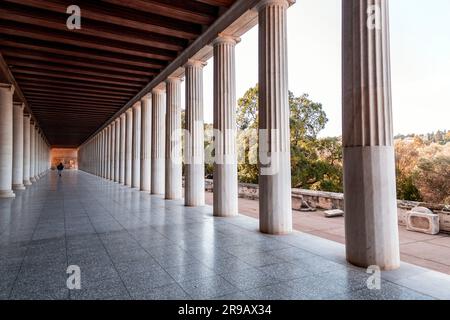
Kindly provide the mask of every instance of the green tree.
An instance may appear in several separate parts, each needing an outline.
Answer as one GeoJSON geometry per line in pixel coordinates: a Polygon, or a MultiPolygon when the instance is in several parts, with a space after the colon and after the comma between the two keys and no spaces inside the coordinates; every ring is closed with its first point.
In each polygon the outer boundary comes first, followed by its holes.
{"type": "MultiPolygon", "coordinates": [[[[321,104],[311,101],[307,94],[296,97],[293,93],[289,91],[291,153],[292,187],[318,189],[337,192],[342,191],[342,155],[340,138],[317,139],[317,135],[325,126],[328,120],[321,104]]],[[[240,161],[238,168],[240,182],[258,183],[258,167],[255,160],[257,153],[257,142],[254,129],[258,128],[258,86],[249,89],[238,102],[237,121],[237,127],[241,130],[238,135],[238,145],[244,153],[245,161],[240,161]]]]}

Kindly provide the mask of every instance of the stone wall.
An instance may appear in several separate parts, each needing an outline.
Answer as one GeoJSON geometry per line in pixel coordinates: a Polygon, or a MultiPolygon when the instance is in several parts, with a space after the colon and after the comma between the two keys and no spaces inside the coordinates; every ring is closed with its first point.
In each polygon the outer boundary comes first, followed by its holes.
{"type": "MultiPolygon", "coordinates": [[[[344,210],[344,196],[342,193],[338,193],[292,188],[292,208],[295,210],[300,210],[307,211],[311,209],[325,210],[338,209],[344,210]]],[[[440,232],[450,232],[450,211],[443,205],[409,201],[399,200],[397,201],[398,211],[398,221],[399,225],[405,226],[408,212],[413,208],[419,206],[428,208],[439,215],[440,232]]],[[[239,183],[238,191],[239,193],[239,197],[253,200],[257,200],[259,197],[259,189],[257,184],[239,183]]],[[[205,186],[206,190],[212,192],[213,190],[213,179],[205,179],[205,186]]]]}

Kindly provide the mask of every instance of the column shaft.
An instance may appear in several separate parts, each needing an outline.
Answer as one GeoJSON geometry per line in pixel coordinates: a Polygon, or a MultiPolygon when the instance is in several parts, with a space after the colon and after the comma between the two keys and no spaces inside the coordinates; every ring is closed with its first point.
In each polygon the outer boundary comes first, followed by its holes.
{"type": "Polygon", "coordinates": [[[126,183],[125,182],[125,156],[126,136],[125,134],[126,130],[126,123],[125,114],[120,115],[120,177],[119,182],[122,184],[126,183]]]}
{"type": "Polygon", "coordinates": [[[400,264],[396,195],[395,165],[393,140],[390,66],[388,0],[371,1],[367,0],[349,0],[342,3],[343,21],[343,131],[344,165],[345,223],[347,260],[358,266],[365,267],[376,265],[385,270],[396,269],[400,264]],[[378,11],[379,15],[372,12],[371,7],[378,11]],[[376,20],[370,20],[373,13],[376,20]]]}
{"type": "Polygon", "coordinates": [[[140,102],[133,106],[132,110],[133,114],[133,123],[132,146],[132,187],[139,189],[140,187],[140,158],[141,136],[141,107],[140,102]]]}
{"type": "Polygon", "coordinates": [[[12,85],[4,84],[0,84],[0,198],[11,198],[16,196],[12,190],[12,180],[13,158],[13,98],[14,88],[12,85]]]}
{"type": "Polygon", "coordinates": [[[186,83],[186,116],[185,121],[186,125],[185,140],[185,206],[203,206],[205,202],[204,167],[204,122],[203,99],[203,70],[204,62],[191,60],[185,65],[186,83]]]}
{"type": "Polygon", "coordinates": [[[120,121],[120,117],[115,120],[115,158],[114,160],[115,164],[114,168],[115,170],[114,181],[119,183],[120,179],[120,149],[121,145],[120,132],[121,125],[120,121]]]}
{"type": "Polygon", "coordinates": [[[166,160],[165,167],[165,199],[182,199],[182,162],[181,139],[182,134],[181,127],[181,78],[167,78],[166,85],[166,145],[165,156],[166,160]]]}
{"type": "Polygon", "coordinates": [[[32,183],[36,182],[35,175],[35,146],[35,135],[36,133],[35,126],[34,122],[30,124],[30,180],[32,183]]]}
{"type": "Polygon", "coordinates": [[[24,134],[24,130],[23,126],[24,120],[23,116],[24,104],[22,103],[14,103],[13,110],[13,165],[12,186],[13,190],[25,190],[25,187],[23,183],[23,166],[24,150],[23,146],[24,134]]]}
{"type": "Polygon", "coordinates": [[[125,137],[126,135],[125,157],[126,161],[125,166],[125,183],[128,187],[132,185],[132,146],[133,124],[133,114],[131,109],[126,110],[126,126],[125,137]]]}
{"type": "Polygon", "coordinates": [[[285,234],[292,231],[291,188],[290,143],[289,117],[290,111],[288,100],[287,32],[287,9],[289,4],[287,0],[264,0],[258,8],[259,14],[259,142],[259,189],[260,195],[259,200],[260,228],[261,232],[272,234],[285,234]]]}
{"type": "Polygon", "coordinates": [[[24,130],[23,131],[23,144],[24,148],[23,167],[23,183],[26,187],[31,185],[30,178],[30,115],[25,115],[24,117],[23,126],[24,130]]]}
{"type": "Polygon", "coordinates": [[[161,195],[165,194],[165,127],[165,109],[164,90],[158,89],[154,89],[152,92],[152,126],[151,163],[151,193],[161,195]]]}
{"type": "Polygon", "coordinates": [[[146,95],[141,101],[141,155],[140,159],[141,163],[140,168],[141,169],[140,188],[141,191],[150,192],[151,190],[151,133],[152,111],[152,107],[151,105],[152,99],[151,95],[146,95]]]}
{"type": "Polygon", "coordinates": [[[213,122],[214,134],[214,150],[215,152],[213,194],[213,214],[216,216],[235,216],[238,212],[238,188],[237,165],[236,140],[236,100],[235,77],[235,51],[236,39],[225,36],[220,36],[214,43],[214,118],[213,122]]]}
{"type": "Polygon", "coordinates": [[[110,126],[110,177],[111,181],[115,181],[115,174],[116,168],[115,170],[116,152],[115,150],[116,146],[116,142],[115,138],[116,134],[116,123],[117,122],[113,121],[110,126]]]}

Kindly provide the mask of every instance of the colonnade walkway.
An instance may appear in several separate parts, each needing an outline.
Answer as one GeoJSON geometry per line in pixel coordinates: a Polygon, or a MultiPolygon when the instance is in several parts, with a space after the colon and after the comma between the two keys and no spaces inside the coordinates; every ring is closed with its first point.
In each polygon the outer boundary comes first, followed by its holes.
{"type": "Polygon", "coordinates": [[[259,233],[257,219],[241,215],[229,218],[212,217],[212,207],[185,207],[182,201],[165,200],[79,171],[64,171],[62,179],[51,171],[26,191],[17,192],[16,199],[1,199],[0,204],[0,299],[243,299],[450,299],[450,276],[405,263],[396,271],[382,272],[380,290],[368,289],[367,280],[374,275],[346,263],[344,245],[299,232],[284,236],[276,236],[259,233]],[[67,286],[67,268],[71,265],[79,266],[81,273],[81,289],[69,290],[67,286]]]}

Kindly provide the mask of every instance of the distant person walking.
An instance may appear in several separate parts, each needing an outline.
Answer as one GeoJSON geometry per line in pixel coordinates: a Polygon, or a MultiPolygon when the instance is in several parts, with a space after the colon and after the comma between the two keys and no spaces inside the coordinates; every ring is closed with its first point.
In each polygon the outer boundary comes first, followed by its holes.
{"type": "Polygon", "coordinates": [[[57,167],[58,173],[58,175],[61,177],[62,176],[62,172],[64,168],[64,164],[63,166],[62,162],[60,162],[57,167]]]}

